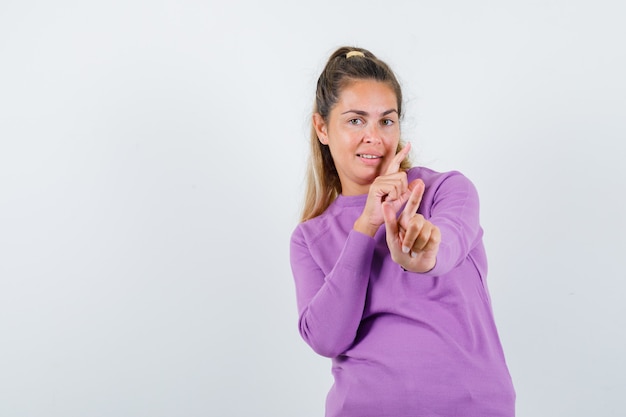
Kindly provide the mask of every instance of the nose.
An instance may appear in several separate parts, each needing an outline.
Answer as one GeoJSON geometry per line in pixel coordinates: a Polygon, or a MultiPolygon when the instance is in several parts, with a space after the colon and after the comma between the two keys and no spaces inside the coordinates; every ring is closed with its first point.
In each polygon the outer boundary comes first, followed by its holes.
{"type": "Polygon", "coordinates": [[[377,124],[373,123],[366,127],[365,131],[364,132],[364,142],[367,143],[380,143],[382,140],[382,133],[380,130],[379,126],[377,124]]]}

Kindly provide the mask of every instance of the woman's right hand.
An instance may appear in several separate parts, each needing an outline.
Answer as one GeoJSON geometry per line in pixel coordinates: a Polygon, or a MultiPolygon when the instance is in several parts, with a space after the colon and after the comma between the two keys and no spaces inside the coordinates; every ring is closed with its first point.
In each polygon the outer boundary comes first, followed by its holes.
{"type": "Polygon", "coordinates": [[[384,174],[376,178],[370,186],[366,203],[362,213],[355,222],[353,228],[357,231],[373,237],[384,222],[384,217],[382,209],[382,203],[386,202],[392,206],[397,213],[400,208],[408,199],[411,194],[412,187],[409,186],[406,172],[398,171],[402,162],[406,157],[410,149],[410,144],[407,144],[401,151],[396,154],[384,174]]]}

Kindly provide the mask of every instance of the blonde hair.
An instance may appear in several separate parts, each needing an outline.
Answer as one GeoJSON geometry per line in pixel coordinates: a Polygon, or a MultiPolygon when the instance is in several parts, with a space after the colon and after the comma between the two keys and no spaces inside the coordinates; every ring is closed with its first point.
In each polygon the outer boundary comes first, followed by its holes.
{"type": "MultiPolygon", "coordinates": [[[[365,49],[353,47],[341,47],[334,52],[329,59],[317,82],[316,95],[312,114],[319,113],[326,123],[332,107],[336,104],[343,89],[354,80],[369,79],[384,82],[391,86],[395,93],[397,100],[398,114],[402,118],[402,93],[401,88],[394,74],[387,64],[377,58],[370,52],[365,49]]],[[[301,221],[305,221],[321,215],[337,197],[341,192],[341,185],[337,171],[328,146],[321,144],[311,119],[310,150],[306,174],[306,188],[301,221]]],[[[401,169],[406,170],[411,167],[408,157],[401,163],[401,169]]],[[[397,152],[403,148],[403,144],[399,142],[397,152]]]]}

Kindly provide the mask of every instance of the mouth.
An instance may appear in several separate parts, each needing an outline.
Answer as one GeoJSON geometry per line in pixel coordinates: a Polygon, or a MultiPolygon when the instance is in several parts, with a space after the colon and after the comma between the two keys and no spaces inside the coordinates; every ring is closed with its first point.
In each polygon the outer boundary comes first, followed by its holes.
{"type": "Polygon", "coordinates": [[[365,159],[372,159],[370,160],[376,159],[380,159],[383,157],[379,155],[367,154],[357,154],[358,157],[365,159]]]}

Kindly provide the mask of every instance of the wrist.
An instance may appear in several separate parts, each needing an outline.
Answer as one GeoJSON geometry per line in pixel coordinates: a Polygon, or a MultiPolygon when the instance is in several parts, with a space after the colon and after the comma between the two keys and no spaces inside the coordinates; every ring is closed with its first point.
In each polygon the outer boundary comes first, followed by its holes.
{"type": "Polygon", "coordinates": [[[421,262],[416,265],[411,265],[410,261],[406,266],[400,264],[400,265],[404,271],[422,274],[430,273],[434,269],[436,265],[436,257],[431,260],[421,262]]]}
{"type": "Polygon", "coordinates": [[[353,226],[353,230],[369,236],[373,238],[378,230],[379,226],[375,226],[359,217],[355,222],[353,226]]]}

